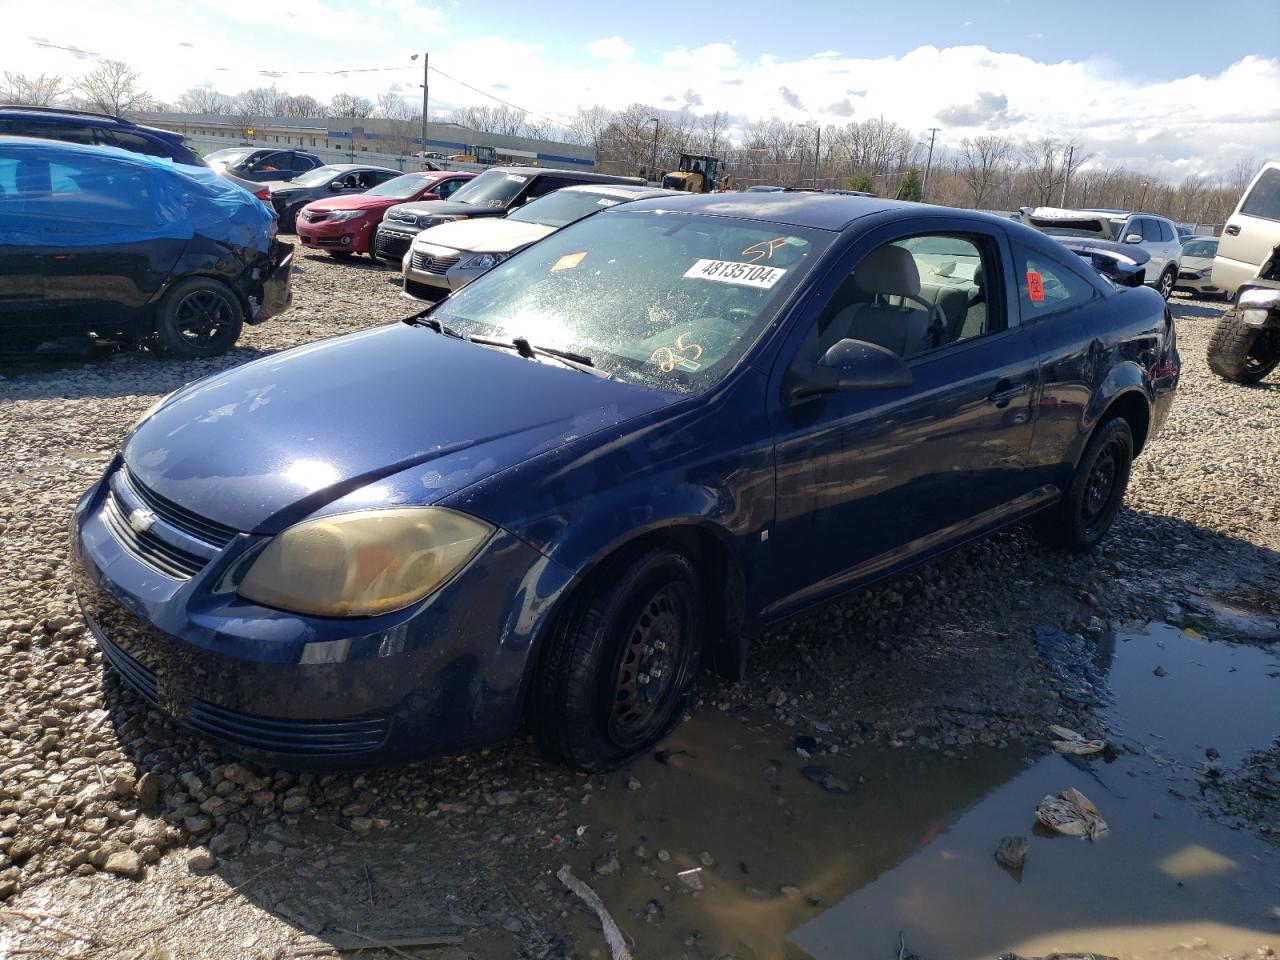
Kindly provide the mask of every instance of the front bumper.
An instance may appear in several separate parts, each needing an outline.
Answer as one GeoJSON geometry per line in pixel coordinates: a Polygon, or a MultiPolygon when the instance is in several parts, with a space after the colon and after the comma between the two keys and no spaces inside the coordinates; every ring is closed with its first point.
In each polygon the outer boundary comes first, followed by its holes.
{"type": "Polygon", "coordinates": [[[334,222],[324,221],[309,223],[303,218],[299,218],[296,229],[297,235],[303,244],[308,247],[323,249],[334,249],[359,253],[368,252],[370,238],[374,225],[369,219],[334,222]]]}
{"type": "Polygon", "coordinates": [[[1211,274],[1200,276],[1197,272],[1187,271],[1180,271],[1175,284],[1175,289],[1205,294],[1221,294],[1225,291],[1213,284],[1211,274]]]}
{"type": "MultiPolygon", "coordinates": [[[[75,588],[88,625],[108,662],[132,688],[188,729],[213,740],[235,753],[282,767],[317,769],[379,765],[509,737],[518,728],[532,645],[544,613],[571,578],[533,548],[500,530],[475,560],[440,591],[409,609],[371,618],[325,618],[296,615],[249,603],[218,583],[235,562],[264,538],[237,532],[203,568],[163,572],[112,518],[114,492],[105,477],[82,498],[71,521],[71,543],[75,588]]],[[[182,508],[162,500],[161,518],[186,515],[182,508]]],[[[118,457],[107,476],[121,468],[118,457]]]]}

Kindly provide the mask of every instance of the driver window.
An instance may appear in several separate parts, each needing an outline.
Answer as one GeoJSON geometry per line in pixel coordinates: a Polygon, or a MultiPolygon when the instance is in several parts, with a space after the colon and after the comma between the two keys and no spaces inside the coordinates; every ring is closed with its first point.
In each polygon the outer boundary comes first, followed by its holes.
{"type": "Polygon", "coordinates": [[[814,351],[818,357],[841,339],[855,339],[880,345],[907,359],[997,330],[987,293],[996,286],[986,278],[998,278],[993,250],[979,237],[940,233],[919,235],[880,246],[863,258],[844,282],[818,319],[814,351]]]}

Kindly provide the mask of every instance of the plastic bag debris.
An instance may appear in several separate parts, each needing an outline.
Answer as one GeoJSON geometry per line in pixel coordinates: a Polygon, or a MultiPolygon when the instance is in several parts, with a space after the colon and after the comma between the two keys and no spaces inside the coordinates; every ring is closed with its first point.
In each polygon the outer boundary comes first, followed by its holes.
{"type": "Polygon", "coordinates": [[[273,213],[259,200],[208,168],[176,164],[170,159],[137,154],[113,147],[88,146],[36,139],[0,138],[0,245],[68,248],[148,241],[159,238],[190,239],[196,235],[266,253],[271,246],[273,213]]]}
{"type": "Polygon", "coordinates": [[[1064,699],[1083,704],[1096,704],[1101,701],[1105,678],[1094,663],[1094,648],[1079,634],[1068,634],[1063,631],[1042,624],[1035,627],[1035,646],[1051,670],[1064,684],[1062,695],[1064,699]]]}
{"type": "Polygon", "coordinates": [[[1039,822],[1048,828],[1062,835],[1084,837],[1096,841],[1109,835],[1109,828],[1096,806],[1078,790],[1071,788],[1057,796],[1047,795],[1038,806],[1036,812],[1039,822]]]}
{"type": "Polygon", "coordinates": [[[1050,725],[1049,730],[1054,738],[1051,742],[1056,751],[1063,754],[1083,756],[1092,756],[1103,752],[1106,748],[1106,742],[1098,739],[1088,739],[1077,732],[1059,725],[1050,725]]]}

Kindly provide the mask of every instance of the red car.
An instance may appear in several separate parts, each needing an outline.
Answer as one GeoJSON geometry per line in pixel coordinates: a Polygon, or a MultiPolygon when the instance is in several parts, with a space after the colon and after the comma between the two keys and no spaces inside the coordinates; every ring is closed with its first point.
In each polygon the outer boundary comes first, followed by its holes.
{"type": "Polygon", "coordinates": [[[388,208],[409,201],[447,199],[476,174],[469,172],[422,171],[409,173],[394,178],[363,193],[314,201],[303,207],[297,219],[296,232],[304,246],[322,249],[336,257],[369,252],[373,233],[388,208]]]}

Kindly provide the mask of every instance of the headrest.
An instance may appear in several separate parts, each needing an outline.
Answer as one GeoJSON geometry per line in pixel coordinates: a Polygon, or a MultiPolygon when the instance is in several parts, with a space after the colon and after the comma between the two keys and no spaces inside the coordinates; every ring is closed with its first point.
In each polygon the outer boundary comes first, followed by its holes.
{"type": "Polygon", "coordinates": [[[983,267],[980,265],[976,267],[973,278],[973,284],[981,289],[985,284],[985,273],[983,267]]]}
{"type": "Polygon", "coordinates": [[[920,279],[915,260],[906,249],[891,244],[880,247],[873,251],[860,262],[854,272],[855,283],[861,291],[874,294],[908,297],[917,297],[920,291],[920,279]]]}

